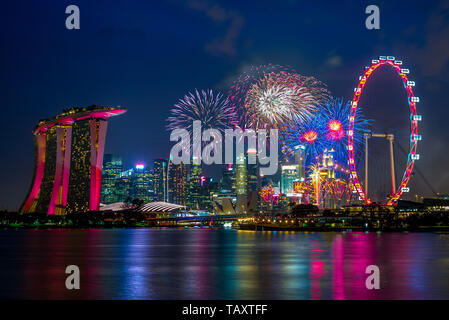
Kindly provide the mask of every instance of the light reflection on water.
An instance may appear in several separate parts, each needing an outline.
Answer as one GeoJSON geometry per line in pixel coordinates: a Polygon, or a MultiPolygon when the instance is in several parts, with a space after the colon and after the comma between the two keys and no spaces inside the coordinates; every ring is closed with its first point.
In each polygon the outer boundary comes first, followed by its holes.
{"type": "Polygon", "coordinates": [[[449,299],[449,237],[445,235],[426,233],[328,233],[262,232],[228,230],[130,229],[100,230],[0,230],[0,298],[39,299],[449,299]],[[79,266],[81,273],[81,290],[71,292],[65,288],[65,267],[71,264],[79,266]],[[365,267],[372,264],[378,265],[381,271],[381,290],[367,290],[365,286],[365,267]]]}

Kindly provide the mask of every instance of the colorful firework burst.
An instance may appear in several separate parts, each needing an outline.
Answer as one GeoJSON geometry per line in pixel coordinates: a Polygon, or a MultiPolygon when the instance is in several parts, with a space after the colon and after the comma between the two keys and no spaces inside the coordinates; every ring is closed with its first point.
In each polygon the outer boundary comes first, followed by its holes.
{"type": "MultiPolygon", "coordinates": [[[[330,98],[318,105],[318,109],[313,118],[306,119],[306,121],[291,121],[281,128],[282,150],[287,159],[291,159],[295,155],[299,155],[303,157],[306,165],[310,165],[319,160],[326,150],[332,150],[333,158],[337,162],[345,164],[348,156],[347,145],[347,132],[349,123],[350,109],[350,102],[345,102],[341,99],[330,98]]],[[[366,119],[362,113],[358,112],[355,120],[354,141],[358,151],[360,150],[364,143],[363,134],[369,131],[369,127],[370,121],[366,119]]]]}
{"type": "Polygon", "coordinates": [[[302,76],[303,82],[303,86],[307,88],[308,92],[313,96],[318,104],[320,104],[330,98],[330,94],[325,84],[317,79],[313,77],[302,76]]]}
{"type": "Polygon", "coordinates": [[[287,160],[292,160],[293,157],[295,161],[302,159],[305,165],[308,166],[318,161],[320,157],[328,146],[328,142],[325,137],[326,133],[317,116],[303,121],[296,119],[285,124],[280,128],[281,146],[282,152],[287,160]]]}
{"type": "Polygon", "coordinates": [[[315,109],[315,105],[316,101],[306,88],[299,85],[295,75],[281,74],[272,73],[265,76],[256,83],[249,89],[245,98],[245,104],[246,112],[252,116],[248,117],[246,125],[252,128],[258,128],[275,127],[280,123],[294,119],[302,121],[310,117],[315,109]]]}
{"type": "Polygon", "coordinates": [[[269,186],[263,187],[261,189],[260,194],[261,198],[264,202],[265,203],[272,203],[273,198],[274,194],[274,189],[272,185],[267,185],[269,186]]]}
{"type": "MultiPolygon", "coordinates": [[[[334,159],[345,164],[348,157],[347,143],[348,143],[347,131],[349,126],[349,118],[351,110],[351,106],[350,102],[344,102],[342,98],[330,98],[319,105],[319,112],[318,116],[320,120],[321,125],[326,133],[325,136],[328,143],[328,148],[332,148],[334,151],[334,159]]],[[[354,123],[354,144],[357,149],[356,154],[360,155],[360,151],[364,144],[364,133],[369,132],[370,120],[366,119],[360,109],[357,113],[354,123]]]]}
{"type": "Polygon", "coordinates": [[[231,105],[238,115],[234,125],[244,128],[276,128],[286,121],[297,120],[304,120],[310,117],[316,108],[315,105],[327,96],[328,92],[323,83],[311,77],[306,77],[299,74],[289,67],[269,64],[270,65],[252,66],[248,72],[241,75],[234,83],[231,87],[229,94],[229,98],[231,105]]]}
{"type": "Polygon", "coordinates": [[[170,115],[167,119],[168,123],[167,130],[184,129],[191,133],[194,121],[200,120],[203,129],[214,128],[222,131],[227,128],[234,118],[234,113],[233,108],[230,107],[228,99],[224,97],[221,93],[214,94],[213,90],[201,90],[200,93],[196,88],[194,93],[190,93],[186,95],[176,103],[170,111],[170,115]]]}
{"type": "Polygon", "coordinates": [[[354,196],[353,189],[353,184],[351,179],[346,180],[344,179],[335,179],[328,181],[326,185],[325,184],[326,191],[331,197],[333,201],[337,206],[348,205],[354,196]]]}

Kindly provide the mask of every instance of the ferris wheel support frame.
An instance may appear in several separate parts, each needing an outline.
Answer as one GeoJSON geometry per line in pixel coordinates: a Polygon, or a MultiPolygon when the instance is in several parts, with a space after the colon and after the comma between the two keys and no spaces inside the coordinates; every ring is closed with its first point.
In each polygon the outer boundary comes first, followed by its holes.
{"type": "Polygon", "coordinates": [[[389,154],[390,166],[390,173],[392,188],[392,195],[395,193],[396,189],[394,158],[394,149],[393,145],[394,139],[394,134],[384,134],[368,133],[364,133],[365,143],[365,192],[368,197],[368,172],[369,174],[368,167],[368,142],[369,138],[385,138],[389,143],[389,150],[390,156],[389,154]]]}

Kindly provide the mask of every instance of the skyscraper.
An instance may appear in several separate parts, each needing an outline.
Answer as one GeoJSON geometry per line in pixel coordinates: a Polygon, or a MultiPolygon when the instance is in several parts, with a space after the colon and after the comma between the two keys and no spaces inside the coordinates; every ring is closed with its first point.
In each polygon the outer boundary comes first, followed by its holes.
{"type": "Polygon", "coordinates": [[[155,159],[153,164],[154,184],[154,201],[166,201],[168,196],[167,187],[167,171],[168,161],[165,159],[155,159]]]}
{"type": "Polygon", "coordinates": [[[218,195],[219,193],[219,183],[215,182],[213,178],[209,178],[201,174],[200,179],[200,183],[198,203],[199,205],[199,209],[204,210],[212,210],[213,208],[213,199],[214,195],[218,195]]]}
{"type": "Polygon", "coordinates": [[[234,190],[233,185],[234,187],[234,169],[232,164],[225,164],[227,165],[223,165],[223,169],[222,174],[220,181],[220,192],[223,193],[232,193],[234,190]]]}
{"type": "Polygon", "coordinates": [[[123,174],[123,172],[117,180],[116,180],[114,188],[114,195],[117,203],[118,202],[129,202],[133,200],[132,197],[132,178],[130,173],[127,173],[123,174]]]}
{"type": "Polygon", "coordinates": [[[154,172],[153,170],[149,170],[148,181],[149,179],[149,197],[148,202],[152,202],[155,201],[155,194],[154,187],[155,183],[154,176],[154,172]]]}
{"type": "Polygon", "coordinates": [[[115,185],[117,180],[118,180],[123,169],[122,158],[118,156],[110,154],[105,154],[104,157],[102,175],[101,201],[101,203],[105,204],[109,204],[113,203],[118,202],[115,192],[115,185]]]}
{"type": "Polygon", "coordinates": [[[132,183],[132,188],[131,195],[133,199],[138,199],[144,202],[149,202],[153,201],[153,188],[152,184],[153,176],[152,172],[146,168],[144,164],[137,164],[133,170],[131,175],[132,183]]]}
{"type": "MultiPolygon", "coordinates": [[[[257,162],[253,164],[248,163],[248,173],[247,171],[248,177],[248,190],[251,191],[257,192],[259,187],[259,170],[257,162]]],[[[248,158],[252,155],[256,156],[256,151],[254,150],[249,149],[248,152],[248,158]]]]}
{"type": "MultiPolygon", "coordinates": [[[[255,203],[255,208],[257,211],[260,207],[260,198],[258,195],[260,187],[260,183],[259,168],[257,162],[253,164],[250,164],[248,159],[248,195],[250,198],[254,197],[256,204],[255,203]]],[[[257,154],[256,150],[254,149],[248,149],[248,158],[249,160],[251,156],[255,158],[257,154]]]]}
{"type": "Polygon", "coordinates": [[[122,114],[127,110],[110,107],[100,107],[95,105],[84,108],[73,108],[65,111],[61,114],[52,118],[39,121],[34,131],[35,141],[35,171],[32,186],[20,210],[21,213],[44,212],[51,214],[61,214],[73,212],[83,212],[99,210],[102,172],[103,155],[107,128],[107,118],[122,114]]]}
{"type": "Polygon", "coordinates": [[[291,165],[283,164],[285,165],[281,165],[281,193],[291,197],[294,192],[294,183],[300,180],[299,174],[299,170],[298,165],[291,165]]]}
{"type": "Polygon", "coordinates": [[[185,164],[181,163],[177,165],[171,163],[169,173],[169,190],[168,188],[169,196],[169,202],[185,206],[187,201],[187,187],[188,183],[187,178],[187,167],[185,164]]]}
{"type": "Polygon", "coordinates": [[[189,208],[194,209],[200,209],[200,191],[201,187],[200,182],[201,184],[200,178],[201,180],[202,169],[200,165],[191,164],[190,169],[190,173],[188,182],[187,205],[189,208]]]}
{"type": "Polygon", "coordinates": [[[236,195],[246,195],[248,191],[248,176],[246,156],[243,154],[241,154],[236,157],[235,184],[236,195]]]}

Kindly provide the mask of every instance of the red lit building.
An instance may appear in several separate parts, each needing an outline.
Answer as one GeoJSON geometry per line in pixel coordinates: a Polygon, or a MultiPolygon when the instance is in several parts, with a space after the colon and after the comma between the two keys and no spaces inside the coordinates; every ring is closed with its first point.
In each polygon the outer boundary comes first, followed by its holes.
{"type": "Polygon", "coordinates": [[[20,210],[21,213],[31,213],[36,212],[52,214],[64,214],[74,212],[99,211],[100,200],[102,166],[107,126],[107,118],[125,113],[127,109],[121,109],[110,107],[102,107],[94,105],[86,108],[72,108],[55,117],[39,121],[33,132],[35,139],[35,169],[33,181],[29,192],[20,210]]]}

